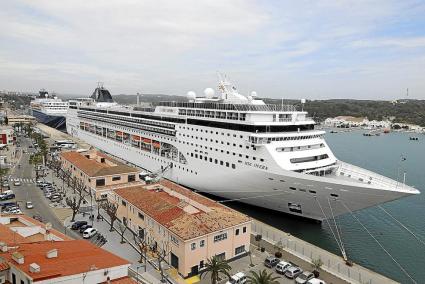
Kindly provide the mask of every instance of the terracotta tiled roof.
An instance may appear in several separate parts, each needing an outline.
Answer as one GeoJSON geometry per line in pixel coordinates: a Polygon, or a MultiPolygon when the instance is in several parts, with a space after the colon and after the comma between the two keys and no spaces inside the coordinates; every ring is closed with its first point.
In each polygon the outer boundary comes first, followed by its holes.
{"type": "Polygon", "coordinates": [[[0,272],[7,270],[10,268],[9,264],[6,262],[0,262],[0,272]]]}
{"type": "MultiPolygon", "coordinates": [[[[17,215],[7,215],[2,218],[18,218],[18,220],[5,225],[0,223],[0,242],[4,242],[7,244],[12,244],[27,243],[31,242],[44,240],[44,234],[39,233],[26,237],[21,236],[20,234],[15,232],[10,229],[13,227],[25,227],[40,226],[44,228],[45,224],[23,214],[17,215]],[[23,223],[19,221],[27,221],[27,225],[23,223]]],[[[50,229],[49,233],[63,240],[73,240],[73,239],[54,229],[50,229]]]]}
{"type": "Polygon", "coordinates": [[[182,239],[187,240],[250,221],[249,217],[214,201],[193,192],[188,189],[166,180],[162,180],[159,185],[166,190],[155,190],[155,185],[150,185],[130,187],[115,189],[115,193],[167,228],[182,239]],[[179,194],[179,197],[173,194],[168,193],[170,192],[179,194]],[[188,204],[192,201],[200,204],[188,204]]]}
{"type": "Polygon", "coordinates": [[[74,240],[72,241],[52,242],[48,241],[24,244],[22,244],[15,250],[11,250],[5,253],[0,253],[0,256],[9,262],[9,264],[16,267],[31,277],[36,281],[61,277],[83,273],[93,270],[105,269],[125,265],[129,265],[129,262],[105,250],[100,248],[85,240],[74,240]],[[12,254],[17,251],[25,257],[25,264],[19,264],[12,259],[12,254]],[[36,273],[29,272],[29,264],[34,263],[40,265],[40,272],[36,273]],[[58,254],[56,258],[47,258],[46,253],[53,249],[58,249],[58,254]]]}
{"type": "Polygon", "coordinates": [[[116,174],[131,173],[140,172],[137,168],[130,167],[103,154],[95,150],[95,155],[99,156],[106,159],[110,161],[116,165],[109,165],[106,163],[101,163],[93,159],[87,158],[84,154],[74,151],[69,151],[67,152],[62,152],[61,157],[67,160],[86,174],[91,177],[112,175],[116,174]]]}
{"type": "Polygon", "coordinates": [[[6,225],[0,224],[0,242],[3,242],[9,245],[12,245],[26,242],[27,240],[23,237],[17,233],[16,233],[13,231],[8,227],[6,225]]]}

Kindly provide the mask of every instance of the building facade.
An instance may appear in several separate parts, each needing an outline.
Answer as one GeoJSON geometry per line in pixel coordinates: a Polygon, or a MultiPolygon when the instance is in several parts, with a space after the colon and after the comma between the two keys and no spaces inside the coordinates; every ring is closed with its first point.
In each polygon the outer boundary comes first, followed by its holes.
{"type": "Polygon", "coordinates": [[[96,150],[89,150],[82,152],[72,151],[62,152],[59,156],[63,170],[71,172],[71,176],[83,181],[89,191],[95,195],[96,199],[107,197],[107,193],[114,188],[120,186],[125,186],[136,185],[141,183],[139,176],[140,169],[128,166],[96,150]]]}
{"type": "Polygon", "coordinates": [[[214,256],[227,260],[231,260],[244,255],[249,251],[251,228],[251,219],[247,216],[171,182],[164,180],[159,183],[148,185],[115,189],[108,198],[118,205],[117,215],[121,222],[126,221],[130,229],[144,239],[151,250],[165,252],[165,260],[172,266],[184,277],[188,277],[196,275],[203,270],[208,259],[214,256]]]}
{"type": "Polygon", "coordinates": [[[15,140],[14,133],[14,129],[10,126],[1,126],[0,129],[0,144],[7,145],[11,145],[13,144],[15,140]]]}

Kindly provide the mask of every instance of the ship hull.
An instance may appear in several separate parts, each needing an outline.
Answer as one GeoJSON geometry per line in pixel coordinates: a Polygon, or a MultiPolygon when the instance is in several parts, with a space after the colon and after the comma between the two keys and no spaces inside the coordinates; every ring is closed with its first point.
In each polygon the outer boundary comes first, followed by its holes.
{"type": "MultiPolygon", "coordinates": [[[[172,165],[169,170],[164,171],[163,177],[198,191],[214,195],[228,200],[233,200],[282,212],[321,221],[325,219],[390,201],[409,195],[405,192],[386,190],[346,182],[331,178],[319,177],[282,170],[274,172],[266,171],[243,165],[238,165],[237,170],[233,170],[196,159],[187,158],[189,167],[180,164],[146,151],[88,132],[79,129],[76,124],[68,126],[68,133],[79,138],[96,147],[108,153],[152,172],[165,168],[171,163],[172,165]]],[[[180,151],[186,151],[183,147],[180,151]]]]}
{"type": "Polygon", "coordinates": [[[32,114],[36,119],[39,122],[48,126],[59,130],[64,131],[66,130],[66,119],[65,115],[50,115],[42,112],[38,110],[32,109],[32,114]]]}

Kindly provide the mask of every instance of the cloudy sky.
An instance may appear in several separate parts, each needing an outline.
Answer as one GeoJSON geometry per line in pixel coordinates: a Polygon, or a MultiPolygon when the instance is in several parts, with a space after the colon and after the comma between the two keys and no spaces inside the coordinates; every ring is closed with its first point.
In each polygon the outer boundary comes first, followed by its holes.
{"type": "Polygon", "coordinates": [[[260,96],[280,98],[297,98],[320,99],[324,98],[391,99],[406,96],[406,88],[409,88],[409,97],[425,99],[425,2],[405,0],[300,1],[181,0],[177,1],[111,0],[59,0],[0,1],[0,89],[36,91],[41,88],[68,94],[88,95],[100,80],[115,94],[153,93],[184,94],[191,89],[200,94],[205,87],[217,87],[216,71],[225,72],[244,95],[255,89],[260,96]]]}

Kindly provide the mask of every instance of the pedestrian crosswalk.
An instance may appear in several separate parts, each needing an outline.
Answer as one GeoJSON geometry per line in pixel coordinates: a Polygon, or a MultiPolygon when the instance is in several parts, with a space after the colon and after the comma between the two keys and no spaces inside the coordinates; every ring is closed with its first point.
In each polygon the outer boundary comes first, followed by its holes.
{"type": "Polygon", "coordinates": [[[26,178],[14,177],[10,175],[7,178],[8,181],[11,182],[19,181],[19,182],[27,184],[32,184],[36,182],[36,179],[34,178],[26,178]]]}

